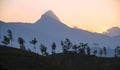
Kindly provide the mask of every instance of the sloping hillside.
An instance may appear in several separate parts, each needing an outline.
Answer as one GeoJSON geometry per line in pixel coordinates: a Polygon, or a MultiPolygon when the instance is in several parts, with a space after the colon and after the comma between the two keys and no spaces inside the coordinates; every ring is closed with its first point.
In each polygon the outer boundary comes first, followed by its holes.
{"type": "Polygon", "coordinates": [[[5,69],[3,68],[10,70],[47,70],[47,68],[51,67],[49,66],[50,64],[49,63],[45,61],[45,57],[43,57],[34,53],[26,52],[28,51],[23,51],[18,49],[12,48],[5,46],[0,46],[0,62],[1,68],[5,69]]]}
{"type": "Polygon", "coordinates": [[[6,46],[0,46],[0,70],[120,70],[120,58],[103,58],[92,56],[82,56],[79,54],[77,54],[73,52],[65,53],[67,54],[59,53],[54,55],[42,56],[38,55],[34,53],[29,52],[17,49],[6,46]]]}

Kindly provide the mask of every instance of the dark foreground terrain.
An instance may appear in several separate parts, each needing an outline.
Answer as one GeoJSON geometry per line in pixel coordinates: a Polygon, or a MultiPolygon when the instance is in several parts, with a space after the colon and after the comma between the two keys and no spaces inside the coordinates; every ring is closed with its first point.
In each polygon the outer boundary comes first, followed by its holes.
{"type": "Polygon", "coordinates": [[[104,58],[106,57],[102,58],[93,56],[82,56],[78,54],[72,52],[64,54],[62,53],[57,54],[53,55],[45,56],[41,56],[34,53],[29,53],[31,52],[24,51],[17,49],[5,46],[0,46],[0,70],[120,70],[120,58],[104,58]]]}

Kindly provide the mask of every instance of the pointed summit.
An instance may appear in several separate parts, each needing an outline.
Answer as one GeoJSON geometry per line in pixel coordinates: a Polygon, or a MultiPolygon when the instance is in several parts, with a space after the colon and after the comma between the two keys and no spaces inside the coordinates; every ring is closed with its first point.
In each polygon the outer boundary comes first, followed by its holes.
{"type": "Polygon", "coordinates": [[[36,23],[35,21],[35,24],[36,26],[41,28],[42,31],[45,27],[49,29],[47,30],[51,30],[54,29],[52,30],[58,29],[62,29],[60,28],[66,29],[70,28],[69,27],[61,22],[55,14],[50,10],[49,10],[43,14],[39,20],[38,19],[36,23]],[[43,29],[42,30],[42,28],[43,28],[43,29]]]}
{"type": "Polygon", "coordinates": [[[58,17],[56,16],[52,10],[49,10],[42,15],[42,16],[46,16],[45,15],[50,17],[58,21],[60,21],[58,17]]]}
{"type": "Polygon", "coordinates": [[[49,10],[43,14],[40,19],[38,19],[35,23],[39,24],[37,23],[50,22],[54,22],[59,23],[57,22],[61,23],[61,22],[57,16],[55,15],[53,11],[49,10]]]}

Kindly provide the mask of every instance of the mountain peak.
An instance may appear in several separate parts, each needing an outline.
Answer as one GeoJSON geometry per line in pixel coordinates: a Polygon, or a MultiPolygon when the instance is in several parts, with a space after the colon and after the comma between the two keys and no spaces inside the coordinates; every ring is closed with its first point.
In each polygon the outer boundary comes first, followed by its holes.
{"type": "Polygon", "coordinates": [[[44,16],[45,15],[50,17],[58,21],[60,21],[58,17],[56,16],[52,10],[49,10],[42,15],[44,16]]]}
{"type": "Polygon", "coordinates": [[[49,10],[43,14],[40,19],[39,19],[34,23],[39,23],[43,21],[49,21],[47,20],[53,21],[57,22],[55,21],[60,22],[61,22],[57,16],[56,16],[52,10],[49,10]]]}
{"type": "Polygon", "coordinates": [[[55,16],[54,12],[52,10],[48,10],[48,11],[44,13],[47,15],[51,15],[55,16]]]}

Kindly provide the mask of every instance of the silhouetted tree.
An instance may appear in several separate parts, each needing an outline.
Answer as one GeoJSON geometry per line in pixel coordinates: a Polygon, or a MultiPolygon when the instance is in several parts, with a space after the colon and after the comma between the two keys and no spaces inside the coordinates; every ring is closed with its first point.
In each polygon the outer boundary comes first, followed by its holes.
{"type": "Polygon", "coordinates": [[[61,40],[61,44],[63,51],[63,53],[66,53],[68,50],[69,52],[69,50],[72,46],[72,44],[68,38],[66,38],[64,42],[62,41],[61,40]]]}
{"type": "Polygon", "coordinates": [[[37,42],[36,38],[35,38],[29,42],[34,45],[34,48],[36,52],[36,46],[35,46],[37,42]]]}
{"type": "Polygon", "coordinates": [[[78,49],[77,45],[74,45],[72,49],[77,53],[77,47],[78,49]]]}
{"type": "Polygon", "coordinates": [[[97,51],[98,50],[95,50],[94,49],[93,53],[96,57],[97,51]]]}
{"type": "Polygon", "coordinates": [[[19,37],[18,40],[19,46],[20,44],[20,49],[25,50],[25,45],[24,47],[25,40],[24,42],[23,38],[19,37]]]}
{"type": "Polygon", "coordinates": [[[32,52],[29,47],[28,52],[32,52]]]}
{"type": "Polygon", "coordinates": [[[79,49],[79,53],[82,55],[86,55],[85,52],[86,47],[88,47],[88,43],[84,44],[85,43],[80,43],[79,47],[78,45],[79,49]]]}
{"type": "Polygon", "coordinates": [[[4,36],[4,38],[2,42],[4,45],[8,45],[10,42],[9,38],[6,36],[4,36]]]}
{"type": "Polygon", "coordinates": [[[101,57],[103,55],[103,51],[100,47],[99,54],[101,57]]]}
{"type": "Polygon", "coordinates": [[[87,55],[85,53],[85,49],[84,48],[80,48],[79,51],[80,54],[83,55],[87,55]]]}
{"type": "Polygon", "coordinates": [[[91,51],[90,47],[88,47],[86,48],[87,52],[87,55],[90,56],[91,51]]]}
{"type": "Polygon", "coordinates": [[[44,51],[43,48],[44,50],[44,45],[42,43],[40,46],[40,50],[43,56],[44,51]]]}
{"type": "Polygon", "coordinates": [[[117,46],[114,51],[116,53],[114,54],[116,58],[117,56],[117,46]]]}
{"type": "Polygon", "coordinates": [[[107,52],[106,47],[103,47],[103,52],[106,57],[107,52]]]}
{"type": "Polygon", "coordinates": [[[46,47],[42,44],[41,43],[40,48],[42,55],[48,55],[47,51],[47,47],[46,47]]]}
{"type": "Polygon", "coordinates": [[[52,50],[52,54],[55,54],[56,45],[54,41],[53,44],[51,46],[52,50]]]}
{"type": "Polygon", "coordinates": [[[117,46],[115,49],[115,57],[120,57],[120,46],[117,46]]]}
{"type": "Polygon", "coordinates": [[[7,32],[8,32],[8,37],[11,43],[11,47],[12,45],[13,37],[12,32],[9,28],[7,32]]]}
{"type": "Polygon", "coordinates": [[[61,39],[61,44],[63,52],[65,51],[65,49],[63,41],[61,39]]]}
{"type": "Polygon", "coordinates": [[[1,34],[0,36],[0,46],[1,44],[1,34]]]}

